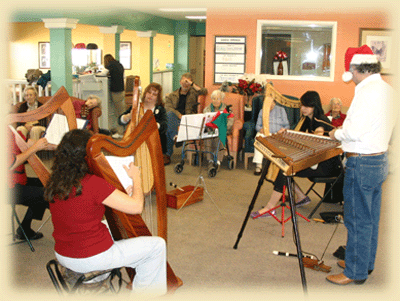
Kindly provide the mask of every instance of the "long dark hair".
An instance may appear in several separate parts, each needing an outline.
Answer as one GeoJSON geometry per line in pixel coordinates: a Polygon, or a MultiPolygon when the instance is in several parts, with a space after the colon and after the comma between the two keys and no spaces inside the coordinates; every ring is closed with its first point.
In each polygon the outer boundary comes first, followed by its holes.
{"type": "Polygon", "coordinates": [[[300,99],[302,105],[306,107],[310,107],[314,108],[313,116],[318,119],[323,115],[324,115],[324,112],[322,106],[320,97],[317,91],[308,91],[302,95],[300,99]]]}
{"type": "Polygon", "coordinates": [[[51,169],[52,172],[44,191],[44,199],[50,202],[54,202],[55,196],[59,199],[66,200],[75,186],[76,190],[75,195],[80,195],[82,192],[82,187],[80,182],[85,175],[89,172],[89,168],[85,159],[86,153],[86,146],[91,135],[88,130],[75,129],[66,133],[63,137],[61,142],[56,149],[54,163],[51,169]]]}

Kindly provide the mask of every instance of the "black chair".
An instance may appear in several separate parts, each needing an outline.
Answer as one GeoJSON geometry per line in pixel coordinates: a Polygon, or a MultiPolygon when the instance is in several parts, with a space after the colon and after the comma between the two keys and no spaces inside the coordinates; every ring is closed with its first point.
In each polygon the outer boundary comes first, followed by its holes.
{"type": "Polygon", "coordinates": [[[60,295],[63,295],[63,292],[70,294],[88,292],[95,294],[100,294],[110,292],[115,294],[119,292],[123,281],[120,268],[102,271],[97,271],[86,273],[77,273],[63,266],[56,260],[52,259],[47,263],[46,268],[48,273],[55,288],[60,295]],[[117,279],[117,285],[115,288],[113,282],[114,278],[117,279]]]}
{"type": "MultiPolygon", "coordinates": [[[[341,171],[339,175],[334,177],[318,177],[308,178],[312,183],[312,184],[305,194],[308,195],[312,190],[320,199],[320,200],[308,216],[309,220],[311,218],[321,205],[322,203],[328,199],[333,199],[333,196],[334,188],[338,187],[342,187],[344,175],[344,169],[342,165],[341,171]],[[322,197],[314,188],[314,186],[319,183],[326,184],[324,194],[322,197]]],[[[342,204],[342,198],[338,201],[342,204]]]]}

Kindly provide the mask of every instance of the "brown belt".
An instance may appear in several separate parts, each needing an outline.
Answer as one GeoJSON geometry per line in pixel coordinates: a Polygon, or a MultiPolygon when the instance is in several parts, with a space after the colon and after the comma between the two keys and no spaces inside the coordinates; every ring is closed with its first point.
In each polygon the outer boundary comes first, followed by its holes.
{"type": "Polygon", "coordinates": [[[376,153],[370,154],[363,154],[357,153],[347,152],[345,153],[346,157],[347,158],[357,156],[362,156],[360,157],[369,156],[376,156],[384,154],[385,152],[376,153]]]}

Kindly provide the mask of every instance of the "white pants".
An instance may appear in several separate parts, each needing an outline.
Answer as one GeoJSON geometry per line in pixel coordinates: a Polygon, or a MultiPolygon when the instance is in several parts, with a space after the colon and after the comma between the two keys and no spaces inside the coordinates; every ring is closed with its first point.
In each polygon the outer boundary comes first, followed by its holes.
{"type": "Polygon", "coordinates": [[[166,278],[166,244],[163,238],[152,236],[141,236],[133,238],[115,241],[112,247],[106,251],[91,257],[85,258],[76,258],[64,257],[56,252],[55,255],[60,264],[78,273],[85,273],[93,271],[105,270],[122,267],[128,267],[136,269],[136,273],[133,283],[133,288],[134,292],[147,296],[152,297],[160,296],[166,293],[167,289],[166,278]]]}
{"type": "MultiPolygon", "coordinates": [[[[259,151],[255,148],[254,147],[254,152],[253,163],[258,164],[262,164],[263,159],[264,155],[259,151]]],[[[256,137],[262,136],[260,137],[265,137],[265,135],[260,133],[259,131],[256,135],[256,137]]]]}

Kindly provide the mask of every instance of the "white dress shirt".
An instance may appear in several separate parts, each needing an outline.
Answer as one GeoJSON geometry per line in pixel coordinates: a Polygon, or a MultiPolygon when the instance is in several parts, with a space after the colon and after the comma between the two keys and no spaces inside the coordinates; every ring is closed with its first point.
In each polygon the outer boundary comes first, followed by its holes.
{"type": "Polygon", "coordinates": [[[335,139],[342,141],[342,147],[344,152],[351,152],[365,154],[372,154],[387,151],[392,132],[395,124],[396,110],[394,104],[392,87],[384,81],[382,79],[380,74],[372,74],[359,83],[355,88],[355,94],[343,124],[343,128],[335,131],[335,139]]]}

